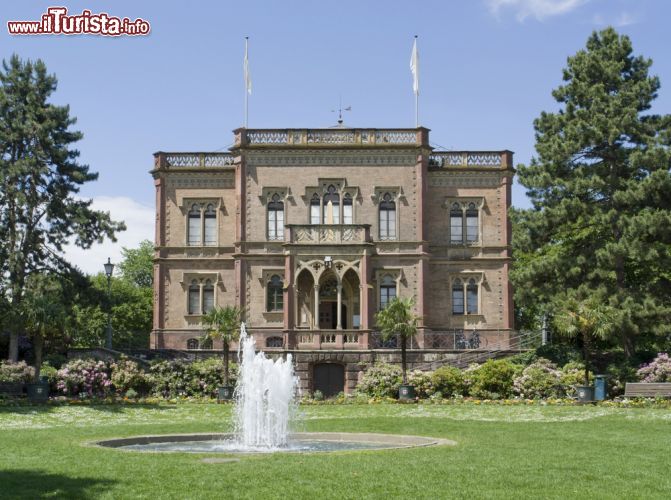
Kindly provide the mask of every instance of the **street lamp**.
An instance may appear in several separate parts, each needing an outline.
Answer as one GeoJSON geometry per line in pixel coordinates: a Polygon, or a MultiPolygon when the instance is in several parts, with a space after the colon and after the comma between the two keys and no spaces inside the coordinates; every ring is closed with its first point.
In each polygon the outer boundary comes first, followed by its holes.
{"type": "Polygon", "coordinates": [[[107,317],[106,340],[106,348],[112,349],[112,337],[111,314],[111,278],[113,273],[114,265],[110,260],[108,256],[108,262],[104,264],[105,273],[107,277],[108,291],[108,306],[107,317]]]}

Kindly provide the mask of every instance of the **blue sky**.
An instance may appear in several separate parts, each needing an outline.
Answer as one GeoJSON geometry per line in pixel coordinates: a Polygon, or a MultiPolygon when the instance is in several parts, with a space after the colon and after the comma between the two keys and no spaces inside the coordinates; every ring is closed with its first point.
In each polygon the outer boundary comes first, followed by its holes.
{"type": "MultiPolygon", "coordinates": [[[[353,109],[344,119],[352,127],[414,127],[414,104],[409,63],[413,35],[419,35],[420,69],[420,124],[431,129],[431,141],[438,149],[512,149],[517,163],[528,163],[534,152],[533,120],[543,110],[557,109],[549,92],[559,85],[567,57],[583,47],[591,31],[611,25],[632,38],[635,52],[654,59],[652,73],[660,76],[663,87],[652,111],[665,114],[671,112],[671,62],[668,57],[671,2],[660,0],[593,0],[349,1],[328,2],[312,1],[91,1],[85,2],[3,2],[0,54],[5,59],[15,52],[23,58],[42,58],[60,82],[52,101],[69,105],[85,138],[78,144],[84,162],[100,173],[99,181],[86,186],[81,194],[94,198],[96,205],[127,221],[129,229],[117,245],[103,244],[86,253],[72,249],[68,255],[88,271],[96,271],[109,254],[118,261],[120,245],[132,246],[144,238],[153,239],[153,185],[150,175],[153,151],[205,151],[226,149],[232,142],[232,130],[243,124],[244,88],[242,70],[244,36],[250,36],[250,62],[253,84],[249,117],[249,127],[327,127],[335,124],[339,98],[353,109]],[[140,17],[152,23],[150,36],[110,38],[89,35],[13,37],[6,32],[6,20],[37,20],[53,4],[67,6],[71,15],[84,9],[132,19],[140,17]]],[[[514,187],[513,204],[529,206],[522,187],[514,187]]]]}

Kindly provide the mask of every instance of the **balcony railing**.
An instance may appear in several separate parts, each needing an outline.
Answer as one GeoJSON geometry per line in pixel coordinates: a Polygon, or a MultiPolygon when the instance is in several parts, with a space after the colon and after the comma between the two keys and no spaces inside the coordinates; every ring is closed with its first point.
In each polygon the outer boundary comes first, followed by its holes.
{"type": "Polygon", "coordinates": [[[364,243],[370,241],[370,225],[340,224],[292,225],[286,225],[286,229],[289,233],[285,239],[291,243],[304,244],[341,244],[364,243]]]}
{"type": "Polygon", "coordinates": [[[368,340],[368,332],[359,330],[326,330],[316,331],[311,331],[296,333],[296,341],[298,349],[363,349],[367,348],[368,340]]]}
{"type": "Polygon", "coordinates": [[[160,152],[155,154],[155,168],[212,168],[233,166],[235,163],[235,156],[230,153],[201,153],[197,152],[189,153],[168,153],[160,152]]]}
{"type": "Polygon", "coordinates": [[[435,151],[429,157],[429,167],[436,168],[465,167],[489,167],[498,168],[511,167],[512,155],[511,151],[463,151],[445,152],[435,151]]]}
{"type": "Polygon", "coordinates": [[[420,146],[428,143],[428,131],[422,128],[414,129],[365,129],[332,128],[328,129],[239,129],[236,134],[236,146],[318,146],[341,145],[384,146],[395,145],[420,146]]]}

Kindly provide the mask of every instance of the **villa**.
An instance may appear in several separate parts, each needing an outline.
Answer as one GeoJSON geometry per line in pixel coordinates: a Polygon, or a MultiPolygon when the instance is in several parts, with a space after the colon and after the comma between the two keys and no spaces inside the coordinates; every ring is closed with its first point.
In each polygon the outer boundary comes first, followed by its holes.
{"type": "Polygon", "coordinates": [[[154,269],[154,313],[151,349],[203,350],[221,347],[200,344],[202,315],[216,305],[236,305],[246,308],[246,322],[259,347],[277,354],[292,353],[303,390],[320,390],[327,395],[354,389],[364,364],[381,359],[394,361],[398,356],[394,340],[383,342],[375,328],[374,314],[395,297],[414,297],[416,313],[423,319],[410,354],[412,363],[428,362],[444,354],[467,349],[479,349],[510,338],[513,321],[512,291],[509,281],[511,230],[508,218],[513,171],[511,151],[436,151],[430,146],[428,129],[354,129],[341,126],[324,129],[237,129],[230,152],[155,152],[153,174],[156,190],[156,247],[154,269]]]}

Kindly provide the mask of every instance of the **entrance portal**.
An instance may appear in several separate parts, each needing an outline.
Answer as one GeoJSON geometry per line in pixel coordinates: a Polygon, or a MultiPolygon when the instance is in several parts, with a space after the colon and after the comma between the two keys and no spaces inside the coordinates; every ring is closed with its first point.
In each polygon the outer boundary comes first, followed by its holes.
{"type": "Polygon", "coordinates": [[[325,363],[314,364],[313,377],[313,390],[319,390],[326,398],[334,396],[343,391],[345,386],[345,377],[344,366],[339,364],[325,363]]]}

